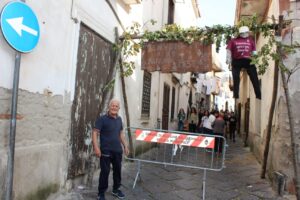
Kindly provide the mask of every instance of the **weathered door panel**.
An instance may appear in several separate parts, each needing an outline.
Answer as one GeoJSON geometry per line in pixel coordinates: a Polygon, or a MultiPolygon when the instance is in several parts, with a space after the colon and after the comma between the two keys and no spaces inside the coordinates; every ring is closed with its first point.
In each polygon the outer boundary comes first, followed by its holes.
{"type": "Polygon", "coordinates": [[[169,102],[170,90],[170,86],[166,84],[164,84],[163,98],[163,102],[162,117],[162,129],[167,130],[168,130],[169,113],[169,102]]]}
{"type": "Polygon", "coordinates": [[[74,102],[73,100],[71,121],[71,139],[70,143],[72,150],[72,156],[69,167],[68,177],[71,178],[85,173],[88,166],[88,161],[92,152],[91,139],[91,133],[94,122],[96,118],[103,110],[102,103],[109,91],[104,89],[108,82],[112,80],[113,72],[113,62],[115,54],[112,48],[112,44],[106,41],[89,28],[82,24],[81,25],[80,29],[79,44],[77,58],[77,65],[75,89],[74,102]]]}

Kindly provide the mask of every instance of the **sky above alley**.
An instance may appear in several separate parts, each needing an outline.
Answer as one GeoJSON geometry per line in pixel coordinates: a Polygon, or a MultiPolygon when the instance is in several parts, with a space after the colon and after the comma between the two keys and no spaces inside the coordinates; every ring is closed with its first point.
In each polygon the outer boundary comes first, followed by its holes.
{"type": "MultiPolygon", "coordinates": [[[[236,4],[236,0],[198,0],[200,11],[201,18],[199,19],[198,24],[200,27],[218,25],[216,24],[227,25],[233,25],[234,23],[235,12],[236,4]]],[[[226,53],[225,46],[223,46],[220,50],[219,54],[219,58],[224,68],[227,69],[227,67],[225,63],[226,57],[226,53]]]]}
{"type": "Polygon", "coordinates": [[[206,26],[210,26],[218,24],[227,25],[225,24],[232,25],[233,25],[234,21],[236,2],[236,0],[198,0],[198,2],[200,10],[201,17],[199,20],[199,24],[201,27],[206,26]]]}

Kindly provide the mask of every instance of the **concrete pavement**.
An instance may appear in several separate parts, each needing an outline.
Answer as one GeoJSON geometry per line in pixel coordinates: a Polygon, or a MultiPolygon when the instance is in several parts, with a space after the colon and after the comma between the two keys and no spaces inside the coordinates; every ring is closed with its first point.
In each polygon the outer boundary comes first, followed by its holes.
{"type": "MultiPolygon", "coordinates": [[[[236,143],[230,143],[226,153],[225,166],[227,167],[220,172],[207,171],[206,188],[206,200],[261,200],[265,199],[274,200],[288,200],[297,199],[293,196],[277,196],[271,187],[268,181],[264,179],[260,179],[260,175],[261,167],[256,160],[248,148],[242,147],[242,141],[238,139],[236,143]]],[[[125,194],[127,200],[198,200],[202,199],[202,188],[203,170],[197,169],[182,168],[178,167],[146,163],[142,163],[141,172],[141,180],[138,181],[135,189],[132,189],[133,183],[137,170],[136,163],[128,162],[124,162],[122,180],[123,185],[121,189],[125,194]]],[[[95,200],[97,196],[98,172],[94,179],[92,188],[86,188],[78,187],[68,193],[58,193],[51,196],[48,200],[95,200]]],[[[110,186],[106,194],[106,200],[112,200],[117,199],[110,194],[111,190],[112,180],[109,181],[110,186]]]]}

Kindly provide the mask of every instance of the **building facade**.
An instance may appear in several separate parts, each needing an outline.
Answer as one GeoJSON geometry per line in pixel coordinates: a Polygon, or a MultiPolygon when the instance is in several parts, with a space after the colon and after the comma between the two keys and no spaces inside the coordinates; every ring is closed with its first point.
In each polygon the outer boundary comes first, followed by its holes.
{"type": "MultiPolygon", "coordinates": [[[[237,104],[237,108],[240,114],[240,133],[244,136],[246,145],[249,145],[259,161],[263,162],[263,157],[266,141],[267,128],[272,98],[275,63],[270,60],[268,68],[265,74],[258,77],[261,83],[262,101],[256,99],[252,86],[246,73],[242,73],[240,88],[240,98],[237,104]]],[[[267,162],[267,175],[272,181],[275,188],[278,188],[278,174],[283,174],[285,182],[284,190],[290,193],[295,193],[294,173],[293,162],[293,156],[286,100],[283,87],[283,82],[279,73],[278,95],[277,95],[272,125],[271,137],[269,150],[269,154],[267,162]]],[[[237,2],[236,23],[244,16],[251,15],[250,13],[256,13],[262,22],[272,22],[272,16],[278,19],[279,15],[283,15],[285,21],[291,19],[291,24],[282,31],[282,42],[287,45],[299,43],[299,22],[295,19],[299,18],[300,14],[299,10],[300,2],[291,0],[280,1],[276,0],[254,1],[249,1],[239,0],[237,2]]],[[[300,116],[297,111],[299,108],[299,77],[299,71],[295,71],[289,78],[288,87],[290,92],[290,96],[292,108],[292,119],[295,126],[295,133],[299,134],[299,120],[300,116]]],[[[299,49],[296,48],[296,53],[288,56],[283,62],[288,69],[292,70],[298,67],[300,54],[299,49]]],[[[257,48],[259,49],[267,40],[260,35],[257,39],[257,48]]],[[[300,140],[296,139],[296,144],[299,144],[300,140]]]]}
{"type": "MultiPolygon", "coordinates": [[[[16,139],[15,144],[14,185],[13,189],[14,199],[25,199],[42,191],[55,191],[61,188],[72,188],[75,178],[86,177],[92,164],[91,132],[95,118],[101,113],[106,111],[108,102],[111,97],[119,98],[122,103],[120,113],[125,123],[125,114],[123,100],[122,83],[116,65],[117,56],[113,46],[117,39],[116,35],[124,33],[123,27],[131,26],[134,21],[144,24],[153,18],[157,23],[152,27],[145,27],[156,31],[169,23],[177,23],[184,27],[194,25],[200,14],[195,0],[178,2],[170,0],[157,1],[147,0],[114,0],[98,1],[94,0],[38,1],[27,0],[26,2],[35,12],[38,18],[40,27],[40,41],[32,53],[22,54],[19,89],[16,139]],[[109,85],[115,77],[113,90],[109,85]]],[[[169,129],[175,126],[176,114],[179,107],[188,108],[188,93],[194,90],[190,82],[190,73],[184,74],[164,74],[159,72],[147,73],[140,70],[140,57],[136,57],[135,61],[137,67],[132,76],[125,79],[125,89],[128,97],[131,125],[153,128],[158,127],[169,129]]],[[[7,150],[9,146],[10,115],[15,56],[15,52],[5,41],[1,33],[0,40],[0,72],[0,167],[0,196],[4,196],[7,165],[7,150]]],[[[0,2],[1,9],[10,1],[5,0],[0,2]]]]}

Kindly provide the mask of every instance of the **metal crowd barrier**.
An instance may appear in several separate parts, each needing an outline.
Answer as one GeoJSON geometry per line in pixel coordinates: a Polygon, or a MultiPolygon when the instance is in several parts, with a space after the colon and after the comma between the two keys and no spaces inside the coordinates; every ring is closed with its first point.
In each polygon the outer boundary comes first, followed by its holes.
{"type": "Polygon", "coordinates": [[[222,136],[202,134],[155,129],[148,129],[142,128],[130,127],[126,128],[126,132],[130,129],[132,136],[130,141],[133,146],[133,151],[126,159],[134,161],[137,161],[137,173],[133,185],[133,189],[135,188],[138,178],[140,178],[141,170],[141,162],[159,164],[167,166],[167,165],[181,167],[200,169],[204,170],[203,179],[202,194],[203,200],[205,200],[206,172],[207,170],[216,171],[220,171],[225,167],[224,163],[226,150],[226,139],[222,136]]]}

